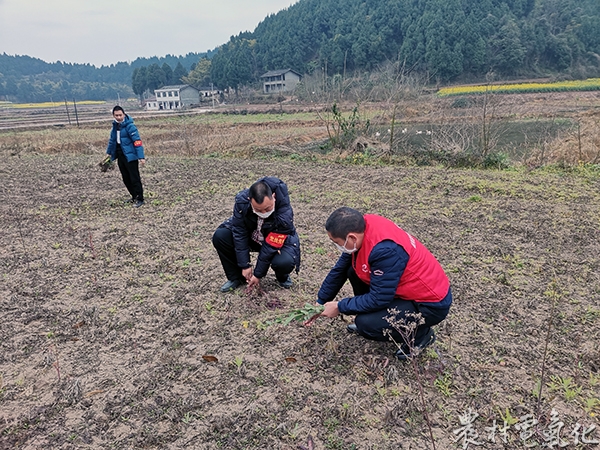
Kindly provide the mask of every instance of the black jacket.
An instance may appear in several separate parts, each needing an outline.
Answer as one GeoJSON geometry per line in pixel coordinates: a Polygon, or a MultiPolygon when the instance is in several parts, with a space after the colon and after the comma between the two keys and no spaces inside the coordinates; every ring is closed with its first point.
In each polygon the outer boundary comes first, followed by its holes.
{"type": "MultiPolygon", "coordinates": [[[[280,250],[290,253],[296,262],[296,272],[300,268],[300,247],[299,238],[293,223],[293,211],[289,199],[287,185],[281,180],[275,177],[265,177],[257,181],[262,181],[269,185],[275,196],[275,212],[265,220],[260,230],[265,238],[271,232],[287,235],[287,237],[281,249],[276,248],[263,241],[253,273],[258,278],[264,277],[269,269],[271,260],[280,250]]],[[[242,268],[251,267],[250,258],[250,242],[253,231],[257,228],[258,217],[253,211],[249,198],[249,189],[245,189],[236,195],[233,215],[220,226],[232,230],[238,266],[242,268]]]]}

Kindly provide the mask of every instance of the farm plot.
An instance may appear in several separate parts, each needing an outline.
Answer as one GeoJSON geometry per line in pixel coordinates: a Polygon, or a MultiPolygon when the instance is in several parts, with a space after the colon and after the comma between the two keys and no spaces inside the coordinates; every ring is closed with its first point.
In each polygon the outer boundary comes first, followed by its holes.
{"type": "Polygon", "coordinates": [[[482,444],[468,448],[512,449],[549,442],[547,431],[561,421],[560,436],[573,448],[593,448],[582,440],[600,439],[597,432],[589,433],[598,422],[600,390],[600,264],[600,184],[597,177],[517,171],[505,172],[376,166],[362,167],[271,158],[247,159],[152,157],[143,171],[148,204],[136,210],[122,204],[126,194],[116,171],[99,172],[97,156],[64,154],[49,156],[24,152],[3,155],[0,212],[0,317],[0,448],[47,449],[426,449],[433,448],[419,392],[421,386],[437,449],[463,448],[467,438],[482,444]],[[455,301],[450,317],[437,328],[438,343],[418,360],[416,378],[413,366],[393,360],[393,344],[369,342],[345,332],[346,319],[318,319],[310,329],[293,320],[288,326],[276,322],[315,299],[321,281],[338,256],[322,228],[329,213],[342,204],[386,216],[422,240],[440,260],[454,285],[455,301]],[[287,181],[303,249],[303,265],[291,290],[279,289],[271,273],[262,281],[263,295],[217,292],[225,278],[210,240],[213,230],[230,214],[235,193],[267,173],[287,181]],[[539,421],[523,436],[529,413],[539,421]]]}

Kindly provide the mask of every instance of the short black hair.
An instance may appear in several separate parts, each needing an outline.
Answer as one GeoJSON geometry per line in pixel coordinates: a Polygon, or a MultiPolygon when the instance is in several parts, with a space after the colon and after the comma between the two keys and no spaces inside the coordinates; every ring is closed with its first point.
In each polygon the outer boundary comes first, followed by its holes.
{"type": "Polygon", "coordinates": [[[362,213],[349,207],[340,207],[333,212],[326,221],[325,228],[334,238],[338,238],[345,239],[350,232],[359,233],[363,233],[365,230],[365,221],[362,213]]]}
{"type": "Polygon", "coordinates": [[[266,182],[262,181],[256,181],[249,189],[249,198],[255,200],[257,204],[262,204],[265,197],[272,199],[273,192],[270,186],[266,182]]]}
{"type": "Polygon", "coordinates": [[[125,112],[123,108],[121,106],[117,105],[112,109],[112,112],[113,116],[116,111],[122,111],[124,115],[125,113],[125,112]]]}

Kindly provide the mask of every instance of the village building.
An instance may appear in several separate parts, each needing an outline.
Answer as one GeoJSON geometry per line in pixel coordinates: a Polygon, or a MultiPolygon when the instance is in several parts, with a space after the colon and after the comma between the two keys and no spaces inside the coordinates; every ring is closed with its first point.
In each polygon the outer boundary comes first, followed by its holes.
{"type": "Polygon", "coordinates": [[[159,110],[158,104],[156,98],[157,97],[150,97],[143,100],[143,105],[145,110],[159,110]]]}
{"type": "Polygon", "coordinates": [[[154,90],[156,99],[157,100],[145,103],[148,110],[170,110],[186,108],[200,104],[200,90],[190,85],[185,84],[183,85],[177,85],[165,86],[159,89],[154,90]]]}
{"type": "Polygon", "coordinates": [[[275,70],[267,72],[260,77],[263,83],[263,93],[276,93],[293,91],[301,79],[301,75],[293,70],[291,69],[284,69],[282,70],[275,70]]]}

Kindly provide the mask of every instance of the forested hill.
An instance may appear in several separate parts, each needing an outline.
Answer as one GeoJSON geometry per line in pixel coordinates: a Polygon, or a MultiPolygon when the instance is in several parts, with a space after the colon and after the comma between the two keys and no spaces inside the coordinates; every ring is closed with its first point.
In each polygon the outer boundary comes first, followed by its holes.
{"type": "Polygon", "coordinates": [[[154,64],[161,65],[165,63],[174,68],[178,63],[182,64],[187,71],[203,56],[208,54],[190,53],[184,56],[177,56],[167,55],[163,57],[138,58],[132,62],[120,62],[106,66],[97,67],[90,64],[83,64],[60,62],[49,63],[37,58],[26,56],[12,56],[5,53],[0,55],[0,73],[5,77],[15,76],[13,77],[33,76],[43,74],[60,74],[70,81],[74,82],[82,80],[89,81],[100,81],[116,83],[130,83],[133,70],[138,67],[154,64]]]}
{"type": "Polygon", "coordinates": [[[36,101],[61,100],[65,97],[92,100],[102,100],[116,97],[118,93],[122,97],[134,95],[131,85],[133,72],[136,68],[156,65],[160,67],[166,64],[173,70],[180,66],[185,74],[203,57],[212,57],[212,51],[205,53],[189,53],[184,56],[176,56],[168,55],[164,57],[138,58],[132,62],[121,62],[107,66],[96,67],[90,64],[79,64],[60,62],[49,63],[37,58],[26,56],[0,54],[0,100],[4,97],[29,102],[36,101]]]}
{"type": "Polygon", "coordinates": [[[301,0],[285,10],[264,19],[252,33],[244,33],[232,38],[213,58],[213,79],[218,84],[243,84],[266,70],[291,68],[303,74],[326,69],[328,75],[371,70],[384,61],[402,61],[410,68],[426,72],[437,80],[446,81],[464,78],[479,78],[492,71],[500,77],[533,76],[544,74],[562,74],[577,77],[598,76],[600,72],[600,0],[301,0]],[[238,79],[230,79],[233,73],[238,79]]]}

